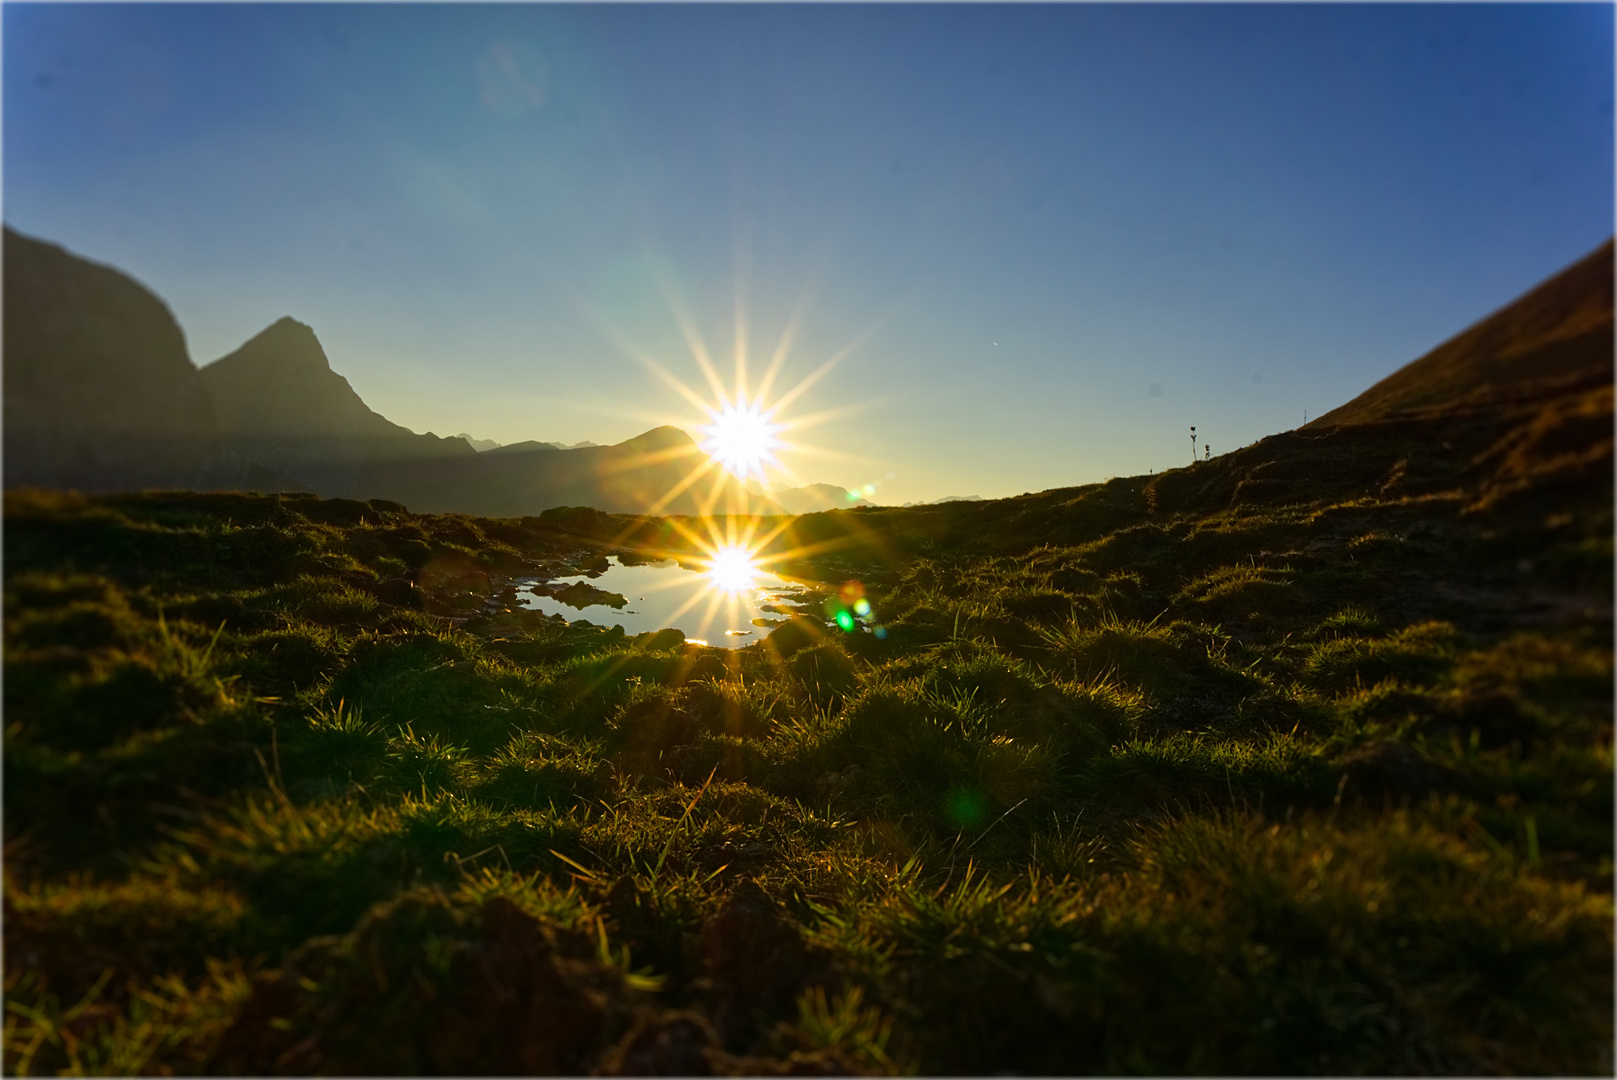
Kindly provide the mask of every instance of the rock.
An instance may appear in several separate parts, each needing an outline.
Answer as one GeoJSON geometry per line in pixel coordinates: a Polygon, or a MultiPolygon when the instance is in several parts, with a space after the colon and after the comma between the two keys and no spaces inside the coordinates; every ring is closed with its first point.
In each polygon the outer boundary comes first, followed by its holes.
{"type": "Polygon", "coordinates": [[[820,619],[799,615],[773,629],[764,640],[765,646],[781,658],[786,658],[799,651],[830,639],[830,633],[820,619]]]}
{"type": "Polygon", "coordinates": [[[677,629],[669,628],[642,635],[636,640],[640,647],[648,651],[664,651],[682,647],[686,640],[684,633],[677,629]]]}
{"type": "Polygon", "coordinates": [[[625,607],[628,601],[624,596],[597,588],[585,582],[575,582],[549,592],[550,596],[562,603],[580,610],[592,606],[609,606],[615,610],[625,607]]]}

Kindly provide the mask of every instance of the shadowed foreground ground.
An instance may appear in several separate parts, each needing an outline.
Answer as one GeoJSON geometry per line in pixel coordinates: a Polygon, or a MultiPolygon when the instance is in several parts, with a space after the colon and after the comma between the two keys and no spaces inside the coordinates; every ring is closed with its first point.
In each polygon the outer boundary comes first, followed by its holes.
{"type": "Polygon", "coordinates": [[[1302,432],[1188,470],[994,503],[812,515],[775,544],[818,549],[789,563],[835,611],[840,588],[859,580],[886,637],[800,618],[738,654],[556,623],[510,610],[509,577],[584,567],[624,542],[678,548],[663,523],[564,510],[518,521],[416,516],[392,504],[251,495],[7,496],[5,524],[6,1069],[13,1072],[510,1073],[1198,1072],[1203,1073],[1609,1073],[1612,1067],[1611,499],[1608,384],[1604,447],[1446,472],[1442,455],[1402,455],[1396,428],[1302,432]],[[1303,453],[1336,453],[1365,475],[1296,465],[1303,453]]]}

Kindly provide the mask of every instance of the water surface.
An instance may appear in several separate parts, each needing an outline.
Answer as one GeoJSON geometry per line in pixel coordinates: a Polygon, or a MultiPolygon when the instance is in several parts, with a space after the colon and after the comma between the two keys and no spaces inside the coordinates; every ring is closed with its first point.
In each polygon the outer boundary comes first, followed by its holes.
{"type": "Polygon", "coordinates": [[[688,638],[719,647],[738,648],[763,638],[772,627],[755,625],[754,619],[783,620],[789,616],[764,610],[765,605],[798,602],[806,587],[769,573],[757,572],[752,586],[733,593],[717,589],[707,573],[685,569],[673,560],[641,565],[626,565],[609,556],[609,568],[597,576],[579,575],[554,579],[547,584],[561,585],[582,581],[607,592],[620,594],[630,602],[617,610],[605,604],[576,608],[550,597],[531,592],[532,580],[518,585],[518,600],[523,606],[574,621],[581,619],[603,626],[620,625],[628,635],[671,627],[683,631],[688,638]]]}

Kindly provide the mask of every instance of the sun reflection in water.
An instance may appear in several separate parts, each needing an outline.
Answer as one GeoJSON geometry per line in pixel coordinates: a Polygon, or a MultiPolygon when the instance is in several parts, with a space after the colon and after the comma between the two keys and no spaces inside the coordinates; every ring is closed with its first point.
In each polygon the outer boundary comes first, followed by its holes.
{"type": "Polygon", "coordinates": [[[752,552],[741,546],[723,546],[713,550],[709,560],[708,574],[716,590],[734,594],[753,587],[760,569],[752,552]]]}

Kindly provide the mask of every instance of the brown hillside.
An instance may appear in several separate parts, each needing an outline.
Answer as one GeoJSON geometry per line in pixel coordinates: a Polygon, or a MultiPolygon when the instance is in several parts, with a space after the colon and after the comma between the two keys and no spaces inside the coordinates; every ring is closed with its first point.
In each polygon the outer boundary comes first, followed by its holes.
{"type": "Polygon", "coordinates": [[[1358,397],[1308,424],[1313,429],[1429,415],[1433,411],[1539,398],[1611,381],[1613,357],[1613,242],[1609,240],[1597,250],[1548,281],[1371,387],[1358,397]]]}
{"type": "MultiPolygon", "coordinates": [[[[1580,604],[1608,605],[1613,506],[1612,244],[1597,252],[1323,418],[1205,462],[1165,472],[999,500],[907,508],[879,508],[806,515],[779,542],[779,549],[835,552],[851,564],[874,558],[897,563],[961,549],[1024,552],[1031,545],[1099,542],[1104,536],[1143,555],[1196,520],[1265,521],[1303,512],[1354,518],[1353,506],[1398,505],[1432,523],[1453,514],[1529,560],[1556,545],[1577,547],[1593,588],[1582,577],[1580,604]]],[[[1305,558],[1352,559],[1336,526],[1328,524],[1305,558]]]]}

